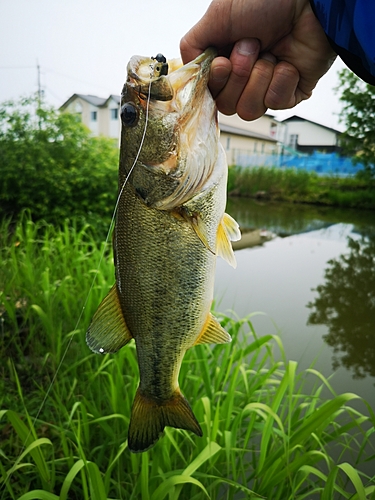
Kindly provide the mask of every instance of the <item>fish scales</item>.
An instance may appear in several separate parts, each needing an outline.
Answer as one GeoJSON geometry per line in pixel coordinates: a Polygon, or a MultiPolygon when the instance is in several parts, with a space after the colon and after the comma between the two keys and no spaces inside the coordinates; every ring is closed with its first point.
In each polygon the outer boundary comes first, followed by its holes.
{"type": "Polygon", "coordinates": [[[207,88],[210,63],[216,53],[210,48],[203,54],[185,66],[172,61],[166,62],[162,56],[153,59],[134,56],[128,64],[128,79],[123,88],[121,115],[123,121],[119,169],[119,201],[113,240],[116,282],[95,313],[86,335],[88,346],[97,353],[115,352],[134,338],[136,346],[140,380],[133,404],[128,433],[128,447],[133,452],[145,451],[155,444],[166,426],[181,428],[202,436],[202,430],[187,401],[179,390],[178,375],[186,350],[200,343],[225,343],[232,339],[210,312],[213,295],[216,256],[221,255],[233,266],[235,261],[230,241],[240,237],[237,223],[225,213],[227,170],[225,153],[220,144],[215,104],[207,88]]]}
{"type": "Polygon", "coordinates": [[[120,299],[125,320],[136,342],[141,381],[140,388],[165,399],[169,399],[177,387],[176,371],[179,367],[186,349],[193,345],[204,323],[211,304],[211,298],[205,296],[205,290],[213,286],[215,256],[204,247],[189,224],[172,216],[167,212],[149,209],[137,197],[130,188],[125,188],[124,203],[119,205],[115,239],[116,251],[116,268],[121,280],[121,290],[124,301],[120,299]],[[131,219],[125,215],[132,213],[131,219]],[[149,356],[151,363],[146,362],[149,356]]]}

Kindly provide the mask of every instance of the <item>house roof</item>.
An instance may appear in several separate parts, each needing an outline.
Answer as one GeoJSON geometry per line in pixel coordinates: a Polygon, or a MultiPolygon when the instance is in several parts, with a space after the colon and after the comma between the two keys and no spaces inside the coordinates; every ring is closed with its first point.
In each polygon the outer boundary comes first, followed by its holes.
{"type": "Polygon", "coordinates": [[[98,107],[102,107],[106,105],[110,99],[112,99],[118,104],[120,104],[121,98],[119,95],[115,95],[111,94],[108,98],[104,98],[92,95],[80,94],[73,94],[67,101],[62,104],[61,108],[65,108],[66,107],[73,101],[77,98],[80,98],[93,105],[98,107]]]}
{"type": "Polygon", "coordinates": [[[241,128],[235,127],[225,124],[219,122],[219,127],[222,132],[231,133],[229,134],[237,135],[254,138],[257,139],[265,140],[270,142],[277,143],[277,140],[269,136],[252,131],[243,129],[241,128]]]}
{"type": "Polygon", "coordinates": [[[331,131],[338,134],[341,134],[342,132],[336,129],[329,127],[317,122],[307,119],[297,115],[293,115],[289,117],[280,121],[283,123],[290,121],[294,121],[295,122],[299,121],[304,122],[308,122],[323,128],[331,131]]]}

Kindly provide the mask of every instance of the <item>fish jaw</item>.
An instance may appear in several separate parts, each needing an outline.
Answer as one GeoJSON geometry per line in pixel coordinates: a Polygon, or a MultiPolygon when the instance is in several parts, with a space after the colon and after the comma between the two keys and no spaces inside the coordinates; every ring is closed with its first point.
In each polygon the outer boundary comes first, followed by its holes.
{"type": "Polygon", "coordinates": [[[216,105],[207,87],[210,65],[215,55],[214,49],[209,49],[193,61],[183,66],[173,62],[170,74],[155,78],[146,76],[153,64],[152,59],[135,56],[128,65],[128,79],[124,87],[122,97],[122,108],[132,103],[138,117],[137,122],[129,127],[123,124],[120,169],[120,184],[124,181],[137,158],[134,169],[129,181],[145,204],[163,210],[172,210],[197,194],[208,180],[214,168],[218,150],[218,138],[219,134],[216,105]]]}

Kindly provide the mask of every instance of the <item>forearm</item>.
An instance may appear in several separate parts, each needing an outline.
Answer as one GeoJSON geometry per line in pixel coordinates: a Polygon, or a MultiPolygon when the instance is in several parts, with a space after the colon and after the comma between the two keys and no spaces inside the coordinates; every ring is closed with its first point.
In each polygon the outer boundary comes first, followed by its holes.
{"type": "Polygon", "coordinates": [[[371,0],[310,0],[311,5],[315,14],[323,28],[332,47],[350,69],[362,79],[371,85],[375,85],[375,3],[371,0]]]}

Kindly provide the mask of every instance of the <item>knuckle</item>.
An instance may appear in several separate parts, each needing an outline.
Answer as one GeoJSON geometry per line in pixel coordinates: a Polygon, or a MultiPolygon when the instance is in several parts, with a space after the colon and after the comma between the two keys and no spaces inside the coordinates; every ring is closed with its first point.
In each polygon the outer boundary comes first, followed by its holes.
{"type": "Polygon", "coordinates": [[[245,83],[248,79],[250,75],[251,71],[251,70],[250,66],[243,65],[237,64],[233,64],[232,67],[232,74],[231,76],[233,80],[239,83],[245,83]]]}
{"type": "Polygon", "coordinates": [[[292,65],[280,65],[280,67],[276,67],[266,95],[265,102],[267,106],[273,109],[284,109],[292,106],[294,102],[294,97],[299,78],[299,73],[292,65]]]}

